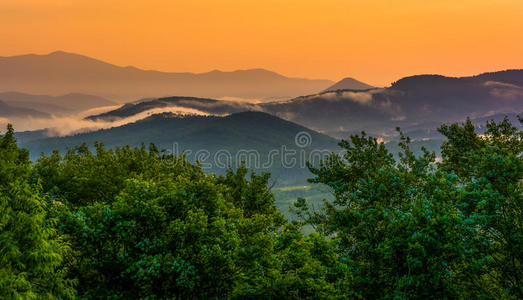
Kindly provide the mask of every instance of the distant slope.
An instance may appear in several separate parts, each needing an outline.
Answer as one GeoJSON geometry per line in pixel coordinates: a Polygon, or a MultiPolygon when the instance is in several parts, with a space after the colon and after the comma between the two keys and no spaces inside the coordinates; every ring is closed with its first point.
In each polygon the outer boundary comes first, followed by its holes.
{"type": "Polygon", "coordinates": [[[366,90],[374,88],[373,86],[367,84],[350,77],[347,77],[336,83],[330,87],[324,90],[323,92],[335,91],[340,90],[366,90]]]}
{"type": "Polygon", "coordinates": [[[523,78],[522,74],[523,70],[519,69],[513,69],[509,70],[495,72],[490,72],[484,73],[474,76],[467,78],[474,79],[485,81],[493,81],[516,85],[523,86],[523,78]]]}
{"type": "Polygon", "coordinates": [[[49,114],[29,108],[19,107],[9,105],[1,100],[0,101],[0,117],[9,118],[13,118],[13,117],[17,118],[24,117],[45,118],[49,118],[50,116],[49,114]]]}
{"type": "Polygon", "coordinates": [[[0,57],[0,91],[20,91],[41,94],[64,94],[72,91],[82,93],[97,95],[124,102],[133,99],[149,97],[157,97],[165,95],[180,95],[204,97],[224,97],[228,96],[248,98],[291,97],[312,93],[324,89],[333,83],[328,80],[313,80],[297,78],[289,78],[270,71],[260,69],[242,70],[230,72],[214,71],[200,74],[188,73],[173,73],[143,70],[133,67],[122,67],[84,56],[75,54],[58,51],[45,55],[36,55],[32,54],[8,57],[0,57]]]}
{"type": "Polygon", "coordinates": [[[37,157],[40,152],[50,153],[53,149],[63,150],[85,142],[91,145],[96,141],[102,142],[109,147],[128,145],[139,146],[143,141],[147,144],[153,142],[161,149],[172,151],[174,146],[180,155],[184,150],[192,150],[187,156],[190,161],[205,159],[202,163],[212,163],[208,170],[216,172],[223,172],[224,168],[218,164],[227,164],[226,156],[230,154],[230,164],[237,165],[242,160],[248,160],[248,166],[259,171],[269,171],[282,182],[298,182],[303,184],[310,174],[304,163],[309,156],[300,157],[302,151],[307,156],[313,149],[324,150],[337,150],[337,140],[304,127],[268,114],[259,112],[243,112],[224,117],[186,116],[182,117],[170,114],[164,114],[154,115],[144,120],[119,127],[66,137],[50,138],[39,138],[41,133],[18,133],[22,146],[30,150],[33,159],[37,157]],[[296,145],[296,134],[306,131],[305,138],[310,137],[310,143],[302,143],[303,148],[296,145]],[[282,146],[287,151],[296,151],[293,155],[289,154],[287,160],[290,165],[286,167],[282,160],[282,146]],[[259,154],[259,160],[241,159],[241,151],[248,157],[259,154]],[[218,152],[222,152],[219,163],[215,163],[214,159],[218,152]],[[276,155],[269,161],[269,154],[272,150],[276,155]],[[268,161],[272,163],[264,166],[268,161]],[[31,140],[31,134],[35,139],[31,140]]]}
{"type": "MultiPolygon", "coordinates": [[[[472,123],[476,128],[476,132],[483,134],[486,130],[486,123],[492,121],[499,123],[506,117],[507,117],[511,124],[516,127],[523,129],[523,124],[520,123],[518,119],[518,115],[522,116],[523,111],[517,113],[506,113],[490,115],[482,117],[470,119],[472,123]]],[[[441,135],[436,129],[442,124],[438,123],[432,124],[428,123],[424,123],[419,125],[408,127],[403,128],[406,135],[416,140],[437,139],[443,139],[443,135],[441,135]]],[[[464,119],[459,122],[463,122],[466,120],[464,119]]]]}
{"type": "Polygon", "coordinates": [[[74,113],[98,107],[115,105],[116,103],[101,97],[90,95],[74,93],[71,93],[59,96],[37,95],[15,92],[0,92],[0,100],[12,105],[19,107],[35,109],[50,114],[55,114],[74,113]]]}

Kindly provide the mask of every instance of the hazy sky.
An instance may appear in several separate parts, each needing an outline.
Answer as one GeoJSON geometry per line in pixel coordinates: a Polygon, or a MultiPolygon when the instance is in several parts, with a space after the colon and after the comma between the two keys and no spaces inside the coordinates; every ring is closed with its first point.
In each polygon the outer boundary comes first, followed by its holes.
{"type": "Polygon", "coordinates": [[[464,75],[509,68],[523,68],[523,0],[283,0],[142,0],[0,0],[0,56],[34,53],[42,54],[58,50],[79,53],[120,65],[133,65],[141,68],[174,71],[206,72],[215,69],[225,70],[264,68],[276,71],[285,75],[336,80],[349,76],[377,85],[386,85],[400,77],[422,73],[438,73],[448,75],[464,75]]]}

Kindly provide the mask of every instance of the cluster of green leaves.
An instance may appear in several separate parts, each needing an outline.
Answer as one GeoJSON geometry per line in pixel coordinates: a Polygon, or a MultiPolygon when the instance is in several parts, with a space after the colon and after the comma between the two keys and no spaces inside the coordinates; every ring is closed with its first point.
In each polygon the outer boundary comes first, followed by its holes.
{"type": "MultiPolygon", "coordinates": [[[[37,197],[43,210],[26,215],[29,221],[42,222],[46,233],[40,238],[54,247],[35,244],[35,249],[56,259],[42,262],[47,286],[26,286],[27,292],[61,298],[194,298],[242,298],[246,297],[301,298],[333,298],[337,296],[337,285],[348,278],[348,269],[337,261],[331,243],[318,235],[304,236],[299,226],[287,222],[274,204],[274,197],[270,191],[268,174],[248,174],[247,168],[229,169],[223,177],[204,173],[199,165],[190,164],[182,157],[175,157],[158,151],[155,146],[135,148],[125,147],[108,150],[96,143],[94,152],[84,145],[73,148],[63,155],[56,151],[50,156],[43,156],[31,167],[25,151],[17,148],[10,131],[3,139],[10,142],[10,147],[23,158],[23,164],[1,169],[16,172],[25,171],[24,179],[36,181],[35,190],[26,192],[28,197],[37,197]],[[66,289],[62,291],[54,287],[61,281],[66,289]]],[[[22,287],[4,284],[0,288],[7,294],[22,294],[22,287]]],[[[17,228],[4,228],[5,241],[12,242],[17,228]]],[[[6,195],[5,208],[17,207],[10,195],[6,195]]],[[[39,275],[38,270],[27,270],[24,275],[31,277],[39,275]]],[[[8,183],[14,187],[24,187],[20,182],[8,179],[8,183]]],[[[13,258],[2,253],[2,258],[16,264],[13,258]]],[[[20,216],[12,216],[13,226],[20,220],[20,216]]],[[[32,228],[26,228],[22,234],[30,235],[32,228]]],[[[8,268],[2,268],[3,272],[13,273],[8,268]]],[[[30,246],[24,245],[23,250],[31,250],[30,246]]],[[[3,155],[10,162],[15,160],[3,155]]]]}
{"type": "Polygon", "coordinates": [[[339,259],[346,262],[352,273],[351,290],[358,291],[363,298],[504,298],[519,299],[523,297],[522,275],[523,237],[522,220],[523,134],[506,119],[500,123],[488,122],[485,135],[478,135],[470,121],[462,125],[442,126],[439,130],[447,139],[443,145],[441,161],[437,162],[434,154],[425,150],[423,156],[415,156],[409,147],[410,139],[401,135],[400,146],[403,150],[398,161],[375,138],[363,136],[351,136],[351,143],[344,141],[340,144],[346,151],[343,156],[332,155],[318,167],[309,169],[317,176],[310,182],[327,184],[333,191],[337,200],[331,203],[325,202],[325,208],[319,211],[310,209],[302,198],[296,204],[298,211],[306,221],[334,242],[339,259]]]}
{"type": "Polygon", "coordinates": [[[107,149],[97,143],[92,152],[85,144],[74,148],[62,155],[57,151],[31,164],[27,151],[18,149],[11,126],[0,141],[0,298],[107,298],[118,299],[138,298],[159,299],[182,298],[265,298],[318,299],[357,298],[369,299],[412,298],[523,298],[521,261],[523,236],[522,223],[523,133],[506,120],[500,123],[488,122],[486,134],[478,135],[470,122],[441,127],[440,132],[448,138],[441,148],[441,161],[428,151],[417,157],[409,147],[410,139],[402,135],[399,145],[402,150],[398,160],[377,140],[364,134],[339,143],[345,151],[343,156],[333,155],[311,170],[315,176],[311,181],[329,186],[336,198],[315,211],[302,198],[295,203],[299,221],[288,222],[275,206],[269,183],[269,174],[255,174],[242,167],[220,176],[204,173],[200,165],[188,163],[185,158],[164,154],[153,145],[107,149]],[[311,234],[304,234],[304,225],[316,228],[311,234]]]}

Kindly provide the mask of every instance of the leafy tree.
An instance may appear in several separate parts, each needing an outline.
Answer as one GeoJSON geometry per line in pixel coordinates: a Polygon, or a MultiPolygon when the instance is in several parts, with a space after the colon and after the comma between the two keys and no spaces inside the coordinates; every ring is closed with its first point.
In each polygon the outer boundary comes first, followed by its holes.
{"type": "Polygon", "coordinates": [[[424,155],[416,157],[409,147],[410,139],[401,135],[400,146],[403,150],[397,161],[375,137],[351,136],[351,142],[343,141],[339,144],[346,152],[343,157],[332,155],[316,168],[309,166],[315,176],[310,182],[325,184],[333,190],[336,200],[332,203],[326,202],[322,211],[311,211],[302,199],[295,204],[301,216],[334,242],[340,259],[346,263],[353,275],[350,290],[359,291],[363,298],[491,298],[521,298],[521,258],[523,245],[521,184],[523,178],[522,133],[505,119],[502,123],[489,122],[484,135],[478,135],[470,121],[462,125],[443,126],[438,130],[448,138],[442,147],[442,162],[436,163],[434,154],[424,150],[424,155]]]}
{"type": "Polygon", "coordinates": [[[54,151],[50,156],[43,155],[34,166],[34,170],[37,176],[42,179],[43,188],[55,199],[78,206],[88,205],[98,202],[108,202],[113,201],[115,197],[125,185],[125,181],[130,178],[139,178],[150,179],[165,176],[174,177],[182,173],[191,174],[191,176],[200,176],[204,173],[200,168],[188,163],[184,158],[162,153],[152,144],[147,148],[142,144],[141,148],[134,148],[127,146],[106,150],[102,143],[95,143],[95,153],[91,152],[87,145],[83,144],[68,150],[66,154],[62,156],[58,151],[54,151]]]}
{"type": "Polygon", "coordinates": [[[512,126],[506,117],[501,123],[488,122],[485,134],[481,136],[475,133],[474,128],[469,120],[462,126],[454,125],[441,127],[440,132],[446,136],[447,140],[442,147],[442,160],[440,168],[459,175],[465,194],[462,202],[456,203],[474,227],[473,234],[467,236],[466,242],[469,246],[470,263],[466,267],[476,275],[470,277],[470,284],[475,288],[492,297],[515,298],[523,298],[523,268],[521,264],[523,257],[523,203],[522,190],[523,168],[522,152],[523,148],[523,132],[512,126]]]}
{"type": "Polygon", "coordinates": [[[234,293],[241,298],[297,299],[342,299],[358,295],[349,289],[352,278],[351,273],[346,264],[339,260],[333,243],[327,240],[322,235],[314,234],[305,237],[297,223],[286,224],[281,234],[276,237],[273,247],[269,248],[272,260],[268,266],[259,266],[254,272],[250,272],[249,279],[245,285],[239,285],[240,290],[234,293]]]}
{"type": "Polygon", "coordinates": [[[13,128],[9,125],[6,133],[0,140],[0,298],[20,299],[72,298],[74,294],[71,281],[64,278],[65,270],[61,267],[64,255],[68,252],[68,248],[57,234],[53,226],[55,220],[48,217],[47,210],[50,204],[42,193],[38,182],[32,182],[29,157],[27,151],[19,149],[13,136],[13,128]]]}
{"type": "Polygon", "coordinates": [[[328,184],[335,191],[336,199],[334,203],[325,203],[324,212],[308,212],[311,222],[336,241],[340,257],[355,274],[351,289],[360,292],[363,298],[424,298],[429,297],[452,298],[457,296],[456,274],[452,271],[461,262],[460,258],[463,248],[461,241],[462,233],[460,214],[449,200],[460,194],[454,183],[456,178],[434,170],[434,154],[426,152],[423,157],[415,157],[408,147],[409,138],[402,138],[403,153],[398,163],[384,146],[374,138],[363,136],[351,136],[352,144],[346,141],[339,143],[346,151],[343,158],[333,155],[318,167],[310,169],[317,177],[310,181],[328,184]]]}
{"type": "Polygon", "coordinates": [[[268,214],[276,216],[277,225],[281,225],[286,221],[274,204],[274,196],[268,187],[269,185],[270,173],[265,173],[258,175],[253,172],[251,172],[249,181],[247,178],[248,169],[241,165],[236,172],[231,168],[229,168],[224,176],[218,177],[218,182],[228,187],[228,195],[235,206],[243,210],[247,217],[257,214],[268,214]]]}
{"type": "Polygon", "coordinates": [[[63,158],[57,151],[49,157],[42,157],[35,166],[35,176],[42,178],[45,187],[52,197],[65,203],[53,211],[60,217],[59,229],[75,250],[68,275],[78,280],[78,295],[88,298],[235,298],[268,296],[301,298],[334,297],[337,293],[334,285],[344,270],[334,260],[335,252],[319,238],[312,240],[298,232],[296,226],[286,225],[286,221],[274,204],[274,198],[269,189],[269,174],[258,175],[253,173],[247,178],[248,169],[241,167],[235,172],[231,169],[223,176],[206,175],[199,166],[188,164],[181,158],[169,157],[151,149],[126,147],[113,150],[106,150],[98,143],[94,155],[85,145],[72,149],[63,158]],[[317,250],[320,246],[331,251],[323,253],[317,250]],[[184,164],[165,164],[173,160],[184,164]]]}

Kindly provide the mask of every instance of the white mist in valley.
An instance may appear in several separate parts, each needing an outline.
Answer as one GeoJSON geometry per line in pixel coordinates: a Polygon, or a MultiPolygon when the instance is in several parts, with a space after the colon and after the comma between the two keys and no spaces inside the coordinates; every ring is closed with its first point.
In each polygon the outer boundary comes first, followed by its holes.
{"type": "Polygon", "coordinates": [[[0,132],[5,132],[7,124],[12,124],[16,132],[26,131],[30,131],[46,129],[46,133],[49,137],[64,136],[121,126],[139,121],[156,114],[167,113],[172,113],[178,115],[191,115],[208,116],[208,113],[196,109],[181,107],[174,107],[156,108],[145,111],[132,116],[112,121],[96,121],[85,118],[87,117],[118,109],[121,105],[115,106],[108,106],[90,109],[73,115],[63,116],[53,116],[49,118],[17,117],[11,118],[0,118],[0,125],[2,128],[0,132]]]}

